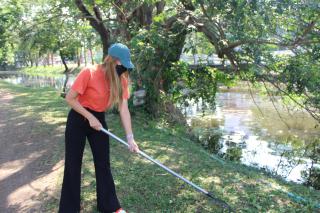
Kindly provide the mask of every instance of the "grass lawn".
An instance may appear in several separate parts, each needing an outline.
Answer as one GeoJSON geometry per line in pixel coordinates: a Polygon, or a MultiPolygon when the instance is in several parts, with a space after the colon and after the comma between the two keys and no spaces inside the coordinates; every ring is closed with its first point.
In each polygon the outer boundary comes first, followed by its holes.
{"type": "MultiPolygon", "coordinates": [[[[170,126],[164,118],[152,119],[142,111],[137,109],[132,117],[132,123],[136,141],[141,150],[196,184],[209,191],[217,197],[225,201],[237,212],[316,212],[320,210],[312,207],[320,200],[320,192],[301,185],[286,182],[266,174],[261,171],[231,162],[223,162],[212,157],[198,144],[190,140],[186,135],[182,126],[170,126]],[[306,198],[309,202],[300,204],[289,197],[286,192],[290,192],[306,198]]],[[[121,144],[111,139],[110,148],[112,173],[115,181],[117,194],[122,206],[131,213],[152,212],[223,212],[222,208],[213,204],[207,197],[201,194],[191,187],[152,163],[136,154],[131,153],[121,144]]],[[[13,85],[0,80],[0,88],[7,90],[15,95],[13,106],[20,106],[24,110],[26,115],[37,114],[39,118],[51,125],[65,125],[68,108],[58,92],[50,88],[34,89],[13,85]]],[[[82,194],[84,212],[96,212],[95,176],[91,152],[87,142],[83,161],[82,194]]],[[[124,134],[118,114],[107,113],[107,121],[110,131],[124,139],[124,134]]],[[[46,212],[56,212],[59,200],[50,198],[45,204],[46,212]]],[[[53,161],[62,160],[64,151],[62,142],[59,150],[51,150],[58,153],[53,161]]],[[[57,179],[57,196],[59,196],[62,174],[57,179]]],[[[63,136],[60,137],[63,143],[63,136]]]]}
{"type": "MultiPolygon", "coordinates": [[[[48,66],[29,67],[25,67],[20,70],[22,72],[29,75],[38,76],[54,77],[55,76],[61,75],[64,73],[65,67],[62,65],[56,65],[52,66],[50,65],[48,66]]],[[[80,68],[75,64],[68,64],[69,69],[71,69],[75,68],[74,73],[78,73],[80,71],[81,67],[80,68]]]]}

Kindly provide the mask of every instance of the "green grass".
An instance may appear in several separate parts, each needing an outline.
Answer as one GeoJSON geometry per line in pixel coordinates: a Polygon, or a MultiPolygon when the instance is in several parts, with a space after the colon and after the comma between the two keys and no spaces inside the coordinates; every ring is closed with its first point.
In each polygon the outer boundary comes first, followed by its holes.
{"type": "MultiPolygon", "coordinates": [[[[212,157],[198,144],[192,141],[186,136],[184,128],[178,125],[170,126],[164,118],[153,120],[140,110],[136,110],[132,118],[132,124],[135,137],[140,149],[170,168],[212,193],[217,197],[225,201],[238,212],[317,212],[312,207],[320,198],[320,192],[301,185],[286,182],[268,175],[261,171],[238,164],[216,160],[212,157]],[[309,200],[310,204],[300,204],[293,201],[285,192],[292,192],[309,200]]],[[[118,197],[123,208],[132,213],[151,212],[223,212],[222,208],[212,204],[208,198],[202,195],[194,189],[147,160],[135,154],[129,152],[126,147],[112,139],[110,143],[111,165],[118,197]]],[[[35,89],[16,86],[0,81],[0,87],[12,92],[15,96],[14,104],[25,108],[26,115],[36,114],[42,119],[52,125],[65,125],[68,108],[57,92],[49,88],[35,89]]],[[[96,212],[95,179],[93,163],[90,149],[87,142],[84,156],[82,180],[82,196],[84,212],[96,212]]],[[[119,115],[108,113],[106,117],[109,129],[119,137],[124,138],[124,132],[121,125],[119,115]]],[[[57,212],[58,199],[47,200],[45,206],[48,212],[57,212]]],[[[57,184],[57,193],[60,189],[61,176],[57,184]]],[[[63,152],[63,142],[59,150],[52,150],[63,152]]],[[[62,153],[55,157],[63,158],[62,153]]]]}
{"type": "MultiPolygon", "coordinates": [[[[54,77],[55,76],[61,75],[63,74],[65,69],[63,65],[56,65],[52,66],[51,65],[47,66],[29,67],[25,67],[21,69],[21,73],[22,72],[29,75],[38,76],[54,77]]],[[[70,65],[68,65],[69,69],[75,68],[75,72],[74,70],[75,73],[79,72],[80,68],[76,68],[77,66],[74,64],[70,65]]]]}

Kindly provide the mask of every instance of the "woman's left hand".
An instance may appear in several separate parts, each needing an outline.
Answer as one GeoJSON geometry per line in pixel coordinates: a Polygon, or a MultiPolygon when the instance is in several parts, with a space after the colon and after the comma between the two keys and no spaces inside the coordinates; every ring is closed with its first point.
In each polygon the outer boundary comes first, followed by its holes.
{"type": "Polygon", "coordinates": [[[128,142],[129,147],[128,147],[131,152],[136,152],[136,154],[139,150],[139,147],[138,146],[135,142],[134,139],[129,139],[128,142]]]}

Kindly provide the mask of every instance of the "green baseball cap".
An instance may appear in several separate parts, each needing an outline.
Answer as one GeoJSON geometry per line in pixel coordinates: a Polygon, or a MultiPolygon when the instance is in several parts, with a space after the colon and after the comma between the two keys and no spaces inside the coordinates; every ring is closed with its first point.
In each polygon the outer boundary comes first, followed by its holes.
{"type": "Polygon", "coordinates": [[[108,50],[108,55],[112,56],[112,57],[116,58],[120,61],[122,65],[128,69],[133,69],[134,67],[133,63],[131,61],[130,56],[130,52],[129,48],[125,45],[121,43],[115,43],[111,45],[108,50]]]}

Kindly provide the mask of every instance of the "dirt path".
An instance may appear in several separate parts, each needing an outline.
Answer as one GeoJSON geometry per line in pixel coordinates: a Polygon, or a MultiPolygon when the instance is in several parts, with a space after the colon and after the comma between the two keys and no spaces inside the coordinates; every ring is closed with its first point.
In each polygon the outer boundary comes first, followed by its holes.
{"type": "Polygon", "coordinates": [[[57,127],[53,125],[49,125],[44,122],[36,115],[31,116],[25,114],[20,110],[16,110],[12,100],[14,99],[13,94],[0,89],[0,213],[19,212],[43,212],[43,204],[46,199],[58,199],[60,193],[57,189],[57,185],[63,166],[63,154],[61,150],[61,144],[63,141],[63,127],[57,127]]]}

